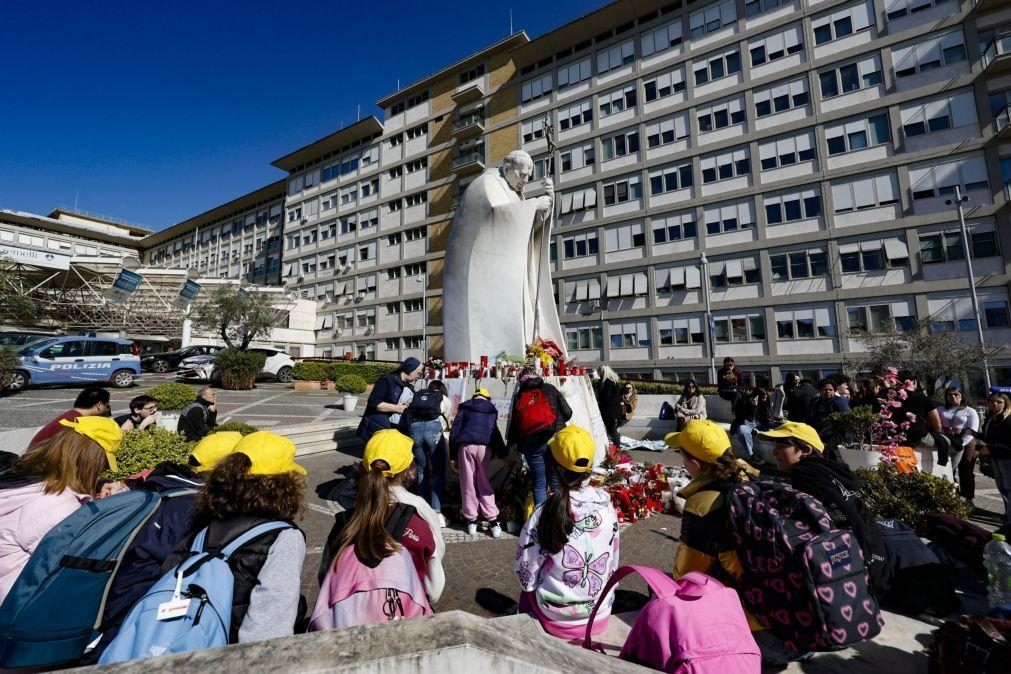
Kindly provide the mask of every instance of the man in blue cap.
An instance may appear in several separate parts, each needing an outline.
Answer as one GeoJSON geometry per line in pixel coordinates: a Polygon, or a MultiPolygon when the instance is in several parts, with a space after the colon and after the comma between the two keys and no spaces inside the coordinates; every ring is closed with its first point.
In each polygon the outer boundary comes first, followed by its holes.
{"type": "Polygon", "coordinates": [[[368,399],[362,420],[357,430],[357,436],[366,441],[377,431],[394,427],[399,417],[407,408],[413,396],[413,384],[422,374],[422,363],[416,358],[408,356],[395,371],[384,376],[377,381],[368,399]]]}

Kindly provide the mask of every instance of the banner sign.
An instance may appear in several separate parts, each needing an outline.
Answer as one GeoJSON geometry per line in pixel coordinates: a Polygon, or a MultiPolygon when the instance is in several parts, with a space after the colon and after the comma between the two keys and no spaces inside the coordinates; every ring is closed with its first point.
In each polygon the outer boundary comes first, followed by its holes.
{"type": "Polygon", "coordinates": [[[186,280],[180,290],[175,302],[177,306],[184,308],[189,304],[193,302],[199,294],[203,286],[191,280],[186,280]]]}
{"type": "Polygon", "coordinates": [[[70,268],[70,256],[62,255],[44,251],[27,249],[6,245],[0,245],[0,260],[18,264],[24,264],[53,269],[66,270],[70,268]]]}
{"type": "Polygon", "coordinates": [[[120,303],[126,303],[132,295],[139,287],[143,277],[135,272],[125,269],[121,269],[113,284],[105,294],[110,300],[120,303]]]}

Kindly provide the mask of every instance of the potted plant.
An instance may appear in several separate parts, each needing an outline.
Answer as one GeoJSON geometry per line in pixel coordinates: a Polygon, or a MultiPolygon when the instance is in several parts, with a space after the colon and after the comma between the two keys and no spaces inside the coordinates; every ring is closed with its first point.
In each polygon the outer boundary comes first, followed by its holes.
{"type": "Polygon", "coordinates": [[[842,459],[852,468],[864,468],[876,466],[881,461],[881,456],[868,441],[872,437],[875,427],[880,421],[880,416],[867,406],[860,406],[852,409],[848,412],[837,412],[828,416],[827,421],[831,430],[839,438],[853,438],[854,442],[847,445],[842,443],[838,448],[842,459]]]}
{"type": "Polygon", "coordinates": [[[358,375],[348,374],[337,379],[335,383],[337,390],[343,394],[343,406],[345,411],[351,411],[355,409],[358,403],[358,396],[366,390],[367,385],[364,379],[358,375]]]}
{"type": "Polygon", "coordinates": [[[220,381],[221,388],[228,390],[248,390],[253,388],[256,378],[262,370],[265,362],[265,355],[258,353],[232,348],[219,351],[215,358],[215,378],[220,381]]]}
{"type": "Polygon", "coordinates": [[[296,363],[292,371],[294,382],[293,382],[295,390],[321,390],[321,381],[329,379],[325,363],[300,361],[296,363]]]}
{"type": "Polygon", "coordinates": [[[191,386],[179,383],[164,383],[153,387],[146,393],[154,398],[158,405],[158,412],[157,427],[174,433],[176,432],[181,411],[195,400],[196,394],[191,386]]]}

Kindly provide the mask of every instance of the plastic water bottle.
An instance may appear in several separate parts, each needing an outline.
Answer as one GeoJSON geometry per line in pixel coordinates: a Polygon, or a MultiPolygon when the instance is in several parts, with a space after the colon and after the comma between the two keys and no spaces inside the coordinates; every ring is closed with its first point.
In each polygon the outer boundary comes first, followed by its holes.
{"type": "Polygon", "coordinates": [[[1011,546],[1006,542],[1004,534],[993,534],[992,539],[984,548],[983,559],[988,579],[988,599],[990,607],[995,607],[1011,603],[1011,546]]]}

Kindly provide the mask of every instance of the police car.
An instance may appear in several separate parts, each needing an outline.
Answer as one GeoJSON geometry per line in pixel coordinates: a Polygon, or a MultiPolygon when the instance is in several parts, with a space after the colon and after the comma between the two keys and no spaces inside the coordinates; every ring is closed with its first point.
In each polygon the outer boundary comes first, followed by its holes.
{"type": "Polygon", "coordinates": [[[18,353],[18,362],[9,385],[9,390],[20,390],[30,385],[63,384],[108,383],[117,388],[129,387],[141,373],[139,349],[132,341],[124,339],[71,336],[47,338],[27,345],[18,353]]]}

